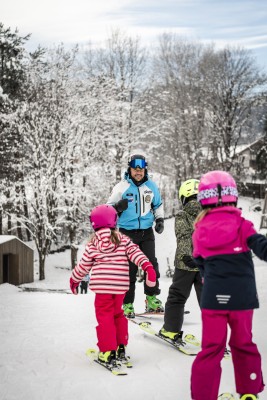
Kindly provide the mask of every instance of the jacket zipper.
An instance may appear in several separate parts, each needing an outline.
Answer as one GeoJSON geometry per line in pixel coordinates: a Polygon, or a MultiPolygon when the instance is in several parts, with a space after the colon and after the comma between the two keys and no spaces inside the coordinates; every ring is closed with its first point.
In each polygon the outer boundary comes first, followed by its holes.
{"type": "MultiPolygon", "coordinates": [[[[141,201],[139,188],[138,189],[139,206],[139,214],[138,218],[139,224],[139,229],[141,229],[141,223],[140,219],[141,215],[141,201]]],[[[138,210],[137,203],[137,195],[136,197],[136,214],[138,210]]]]}

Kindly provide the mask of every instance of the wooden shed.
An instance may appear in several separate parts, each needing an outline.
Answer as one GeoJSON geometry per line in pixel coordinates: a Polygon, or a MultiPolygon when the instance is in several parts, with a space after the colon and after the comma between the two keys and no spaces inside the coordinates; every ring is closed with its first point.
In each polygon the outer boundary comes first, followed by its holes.
{"type": "Polygon", "coordinates": [[[26,244],[15,236],[7,235],[0,235],[0,284],[5,283],[9,283],[15,285],[19,285],[25,283],[29,283],[34,281],[34,253],[33,249],[26,244]]]}

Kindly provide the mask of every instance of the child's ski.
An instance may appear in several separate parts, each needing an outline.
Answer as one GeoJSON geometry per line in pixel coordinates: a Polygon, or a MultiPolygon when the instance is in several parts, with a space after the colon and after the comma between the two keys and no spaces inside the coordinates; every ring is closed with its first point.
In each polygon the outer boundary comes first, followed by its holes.
{"type": "Polygon", "coordinates": [[[117,358],[118,362],[127,368],[132,368],[133,366],[133,365],[130,361],[130,357],[126,355],[125,357],[117,358]]]}
{"type": "Polygon", "coordinates": [[[138,317],[154,316],[164,316],[164,310],[163,312],[161,311],[146,311],[139,313],[135,313],[135,316],[138,317]]]}
{"type": "Polygon", "coordinates": [[[224,359],[230,359],[231,357],[231,353],[230,349],[226,348],[225,347],[224,355],[224,359]]]}
{"type": "Polygon", "coordinates": [[[234,395],[230,393],[222,393],[218,396],[218,400],[234,400],[236,399],[234,395]]]}
{"type": "MultiPolygon", "coordinates": [[[[164,311],[145,311],[141,313],[135,313],[135,316],[138,317],[155,316],[164,316],[164,311]]],[[[186,310],[185,312],[184,310],[184,314],[188,314],[191,312],[186,310]]]]}
{"type": "Polygon", "coordinates": [[[93,361],[102,366],[109,371],[114,375],[118,376],[123,375],[127,375],[127,372],[122,369],[121,367],[122,365],[121,364],[117,362],[114,364],[112,364],[104,363],[98,360],[98,352],[94,349],[89,349],[86,351],[86,355],[93,361]]]}
{"type": "Polygon", "coordinates": [[[137,325],[144,331],[166,342],[176,349],[184,354],[189,355],[196,356],[200,349],[200,343],[196,338],[194,335],[189,334],[185,335],[183,339],[180,343],[164,337],[162,336],[156,331],[151,327],[151,323],[149,322],[143,322],[139,323],[133,319],[129,319],[137,325]]]}

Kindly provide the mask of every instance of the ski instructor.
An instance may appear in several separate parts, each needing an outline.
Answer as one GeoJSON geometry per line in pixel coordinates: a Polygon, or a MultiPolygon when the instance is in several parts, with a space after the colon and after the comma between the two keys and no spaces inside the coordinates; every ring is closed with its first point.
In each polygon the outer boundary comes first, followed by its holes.
{"type": "MultiPolygon", "coordinates": [[[[157,185],[149,178],[147,168],[147,162],[144,156],[140,154],[133,154],[128,161],[128,167],[123,180],[116,184],[106,204],[114,206],[118,213],[118,227],[121,232],[131,238],[132,241],[139,246],[142,251],[148,258],[156,272],[156,286],[152,288],[147,286],[144,279],[144,292],[146,296],[146,310],[151,311],[163,311],[162,303],[156,296],[160,294],[159,284],[158,280],[160,276],[158,264],[155,254],[155,239],[152,226],[155,220],[155,231],[160,235],[164,229],[164,216],[161,196],[157,185]]],[[[124,299],[123,306],[124,314],[129,318],[135,318],[135,313],[133,304],[135,297],[135,287],[138,267],[134,264],[130,268],[130,289],[126,294],[124,299]]]]}

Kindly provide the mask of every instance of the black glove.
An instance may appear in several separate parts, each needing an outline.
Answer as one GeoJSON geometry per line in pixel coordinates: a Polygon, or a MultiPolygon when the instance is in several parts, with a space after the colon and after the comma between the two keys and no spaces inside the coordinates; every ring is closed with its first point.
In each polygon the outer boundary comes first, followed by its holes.
{"type": "Polygon", "coordinates": [[[185,255],[182,258],[182,260],[187,267],[193,269],[198,268],[198,266],[195,262],[191,256],[185,255]]]}
{"type": "Polygon", "coordinates": [[[117,212],[121,214],[122,212],[128,208],[128,199],[122,199],[118,201],[114,206],[114,208],[115,208],[117,212]]]}
{"type": "Polygon", "coordinates": [[[163,218],[160,218],[156,219],[155,231],[159,234],[161,234],[164,230],[164,222],[163,218]]]}

